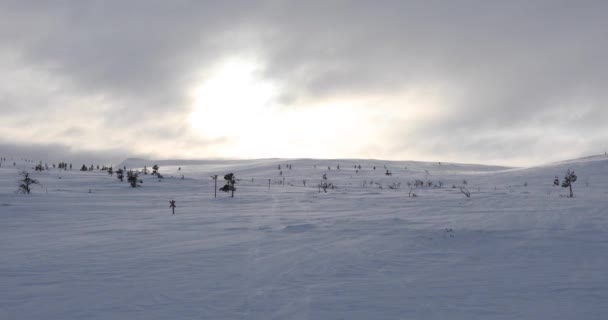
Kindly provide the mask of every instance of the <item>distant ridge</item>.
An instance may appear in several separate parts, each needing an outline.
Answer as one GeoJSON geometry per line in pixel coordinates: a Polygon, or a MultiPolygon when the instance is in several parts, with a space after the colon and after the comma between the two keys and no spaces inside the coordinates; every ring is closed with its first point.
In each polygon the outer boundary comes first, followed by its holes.
{"type": "Polygon", "coordinates": [[[440,164],[443,168],[464,169],[470,169],[482,171],[496,171],[518,169],[514,167],[478,164],[458,163],[429,161],[395,160],[363,159],[340,159],[290,158],[273,158],[251,159],[155,159],[129,158],[120,163],[118,167],[139,168],[146,166],[150,167],[157,163],[160,166],[214,165],[251,164],[280,164],[289,162],[294,164],[299,163],[308,163],[322,165],[331,165],[340,164],[344,166],[351,166],[354,164],[364,164],[368,166],[376,166],[389,165],[393,167],[401,167],[414,166],[427,168],[431,170],[440,164]]]}
{"type": "Polygon", "coordinates": [[[587,162],[606,160],[608,160],[608,155],[602,154],[598,155],[594,155],[577,158],[552,162],[542,165],[538,167],[560,165],[572,163],[587,162]]]}

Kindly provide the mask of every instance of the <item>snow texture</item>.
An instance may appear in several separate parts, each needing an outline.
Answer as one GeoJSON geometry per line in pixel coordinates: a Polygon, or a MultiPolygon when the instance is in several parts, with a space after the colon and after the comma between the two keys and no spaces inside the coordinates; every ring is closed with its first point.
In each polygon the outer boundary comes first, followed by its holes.
{"type": "Polygon", "coordinates": [[[164,179],[142,174],[143,186],[135,189],[102,171],[85,172],[56,170],[33,172],[34,163],[9,159],[0,166],[0,319],[465,319],[607,319],[608,313],[608,157],[596,156],[531,168],[510,168],[460,164],[366,160],[291,160],[277,159],[230,161],[151,161],[132,158],[119,165],[132,169],[150,168],[157,162],[164,179]],[[218,188],[223,185],[222,176],[231,171],[239,179],[234,199],[220,191],[214,200],[212,175],[219,174],[218,188]],[[19,169],[28,169],[41,183],[29,195],[15,194],[19,169]],[[552,186],[555,175],[562,179],[567,169],[574,169],[579,179],[574,185],[575,198],[566,198],[567,189],[552,186]],[[435,187],[413,188],[411,198],[408,180],[434,181],[435,187]],[[338,188],[324,192],[317,187],[323,174],[338,188]],[[465,182],[472,195],[468,199],[459,189],[465,182]],[[172,216],[168,201],[176,200],[176,214],[172,216]]]}

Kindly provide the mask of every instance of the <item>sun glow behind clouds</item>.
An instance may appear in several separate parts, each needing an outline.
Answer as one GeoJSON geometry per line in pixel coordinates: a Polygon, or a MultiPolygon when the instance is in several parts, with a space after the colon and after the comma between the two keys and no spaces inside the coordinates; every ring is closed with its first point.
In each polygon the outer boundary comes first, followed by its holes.
{"type": "Polygon", "coordinates": [[[219,65],[211,71],[210,76],[199,86],[193,90],[194,107],[189,119],[192,128],[201,137],[211,140],[221,140],[222,143],[212,147],[213,154],[225,157],[250,158],[259,157],[289,157],[340,156],[345,146],[343,142],[353,139],[360,135],[358,128],[363,127],[365,120],[362,113],[356,111],[354,107],[342,105],[333,101],[314,102],[305,106],[292,105],[288,108],[282,108],[277,103],[280,92],[277,85],[259,76],[260,66],[250,61],[230,60],[219,65]]]}
{"type": "Polygon", "coordinates": [[[212,76],[194,91],[195,105],[189,120],[194,130],[203,137],[210,138],[233,138],[250,131],[256,127],[267,118],[272,111],[274,98],[276,94],[276,87],[268,81],[261,80],[255,75],[259,70],[257,65],[248,61],[232,60],[223,63],[212,71],[212,76]]]}
{"type": "Polygon", "coordinates": [[[194,131],[204,139],[222,141],[206,149],[214,156],[240,158],[295,157],[370,157],[397,158],[402,155],[381,152],[387,138],[391,139],[402,125],[415,126],[417,121],[426,118],[425,114],[435,110],[436,99],[428,99],[428,95],[413,91],[389,96],[365,96],[359,95],[334,97],[321,99],[313,97],[295,103],[286,107],[279,104],[280,86],[260,76],[261,65],[245,60],[232,60],[219,64],[210,72],[210,76],[193,91],[194,105],[189,120],[194,131]]]}

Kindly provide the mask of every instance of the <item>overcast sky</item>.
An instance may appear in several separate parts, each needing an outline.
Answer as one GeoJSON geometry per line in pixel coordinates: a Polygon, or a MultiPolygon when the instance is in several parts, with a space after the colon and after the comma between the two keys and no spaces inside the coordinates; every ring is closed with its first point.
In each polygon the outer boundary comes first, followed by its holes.
{"type": "Polygon", "coordinates": [[[0,154],[47,156],[51,159],[100,153],[106,160],[137,156],[157,158],[249,158],[276,157],[361,158],[472,162],[511,165],[529,165],[605,152],[608,147],[608,1],[230,1],[2,1],[0,5],[0,154]]]}

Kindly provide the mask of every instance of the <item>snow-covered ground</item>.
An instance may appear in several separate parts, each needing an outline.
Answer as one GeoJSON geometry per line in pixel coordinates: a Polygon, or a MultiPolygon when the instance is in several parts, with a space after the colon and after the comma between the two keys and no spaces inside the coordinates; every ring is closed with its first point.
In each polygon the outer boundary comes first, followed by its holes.
{"type": "MultiPolygon", "coordinates": [[[[608,319],[608,156],[598,156],[524,169],[439,163],[351,160],[158,161],[164,180],[143,175],[143,187],[134,189],[101,171],[87,172],[54,170],[38,173],[31,170],[35,163],[9,160],[0,166],[0,319],[608,319]],[[234,199],[220,191],[214,200],[212,174],[223,175],[232,171],[240,179],[234,199]],[[26,168],[43,183],[29,195],[15,194],[19,169],[26,168]],[[578,176],[573,199],[564,197],[567,189],[552,186],[555,175],[561,179],[570,167],[578,176]],[[442,181],[443,187],[413,188],[416,197],[408,197],[407,180],[442,181]],[[323,174],[338,188],[319,193],[318,185],[323,174]],[[473,196],[466,198],[458,187],[465,181],[473,196]],[[176,216],[171,214],[169,200],[177,200],[176,216]],[[386,177],[384,165],[394,174],[386,177]],[[353,165],[362,165],[358,174],[353,165]]],[[[150,167],[156,162],[133,159],[120,165],[129,168],[150,167]]]]}

